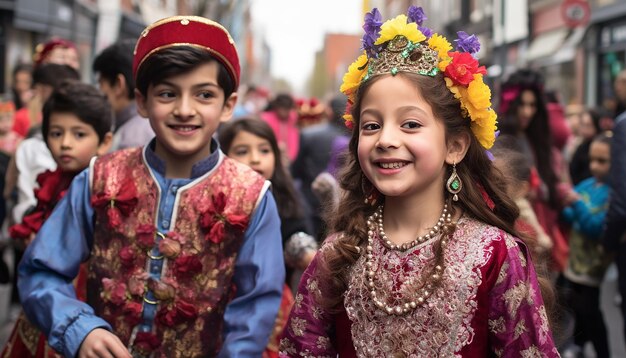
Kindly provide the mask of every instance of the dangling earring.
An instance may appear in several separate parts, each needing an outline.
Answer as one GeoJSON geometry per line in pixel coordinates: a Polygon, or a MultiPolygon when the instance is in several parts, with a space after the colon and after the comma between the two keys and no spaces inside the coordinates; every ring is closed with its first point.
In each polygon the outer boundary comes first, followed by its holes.
{"type": "Polygon", "coordinates": [[[364,200],[365,204],[369,204],[371,206],[375,206],[378,200],[380,194],[378,191],[368,179],[363,175],[361,184],[363,192],[365,196],[364,200]]]}
{"type": "Polygon", "coordinates": [[[449,193],[453,194],[453,196],[452,200],[454,201],[458,201],[458,196],[457,194],[461,191],[462,187],[462,182],[456,171],[456,164],[454,161],[452,172],[447,182],[446,186],[449,193]]]}

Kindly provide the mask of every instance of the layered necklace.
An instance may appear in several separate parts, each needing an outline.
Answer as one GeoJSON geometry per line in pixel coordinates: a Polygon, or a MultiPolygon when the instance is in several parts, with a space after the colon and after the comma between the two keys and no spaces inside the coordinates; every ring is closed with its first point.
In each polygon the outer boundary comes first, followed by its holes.
{"type": "MultiPolygon", "coordinates": [[[[416,289],[416,295],[396,305],[390,305],[386,303],[388,299],[379,294],[375,288],[375,284],[376,274],[373,269],[373,243],[375,231],[377,232],[384,246],[391,250],[406,251],[439,235],[443,229],[444,225],[451,223],[451,214],[448,212],[446,204],[438,221],[426,234],[418,237],[410,242],[399,245],[393,244],[387,237],[384,231],[383,224],[383,208],[382,204],[367,220],[368,228],[368,242],[365,255],[366,275],[367,284],[372,300],[377,307],[388,314],[403,315],[412,311],[425,302],[427,298],[431,295],[435,287],[441,280],[444,269],[442,254],[438,255],[432,269],[421,281],[422,285],[416,289]]],[[[441,249],[443,251],[446,241],[443,236],[440,240],[441,249]]]]}

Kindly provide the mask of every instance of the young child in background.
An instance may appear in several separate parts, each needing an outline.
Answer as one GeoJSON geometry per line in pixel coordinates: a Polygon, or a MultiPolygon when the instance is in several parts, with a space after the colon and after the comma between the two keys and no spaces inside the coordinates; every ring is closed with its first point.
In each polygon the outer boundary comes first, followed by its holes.
{"type": "MultiPolygon", "coordinates": [[[[112,113],[106,98],[97,89],[92,86],[75,81],[71,81],[64,84],[54,92],[44,106],[43,112],[42,129],[44,139],[57,165],[56,171],[46,171],[37,177],[38,187],[35,191],[37,204],[33,211],[24,216],[22,223],[14,225],[9,229],[10,236],[15,240],[20,241],[21,246],[27,246],[51,214],[56,205],[66,193],[74,176],[87,167],[92,157],[104,154],[108,151],[112,141],[111,127],[112,123],[112,113]]],[[[45,335],[32,325],[22,313],[18,319],[11,335],[0,357],[41,357],[61,357],[47,343],[45,335]]],[[[76,292],[81,300],[85,301],[85,283],[86,277],[82,271],[82,276],[76,279],[76,292]]]]}
{"type": "Polygon", "coordinates": [[[15,152],[16,148],[23,138],[16,132],[12,130],[13,123],[15,112],[15,107],[12,101],[0,101],[0,150],[9,156],[12,156],[15,152]]]}
{"type": "Polygon", "coordinates": [[[610,153],[611,137],[605,134],[601,134],[593,139],[589,148],[589,166],[592,177],[580,182],[566,198],[568,205],[562,212],[562,218],[572,226],[569,239],[570,248],[568,265],[563,273],[570,296],[567,301],[574,314],[575,321],[574,336],[574,342],[580,351],[586,342],[591,341],[598,357],[610,357],[606,326],[600,307],[600,287],[607,269],[613,258],[605,252],[600,242],[604,222],[608,208],[610,188],[606,181],[609,172],[611,160],[610,153]]]}
{"type": "Polygon", "coordinates": [[[249,166],[272,183],[272,193],[274,194],[281,222],[281,232],[287,268],[286,283],[283,289],[283,297],[277,321],[268,346],[263,357],[278,357],[278,339],[282,333],[294,301],[289,285],[294,269],[305,269],[313,258],[317,250],[317,241],[309,234],[311,230],[305,219],[304,213],[291,177],[282,163],[282,156],[275,136],[270,126],[262,120],[251,118],[243,118],[224,125],[219,132],[219,142],[223,150],[229,157],[249,166]]]}
{"type": "Polygon", "coordinates": [[[130,148],[110,153],[91,162],[90,167],[75,177],[67,194],[55,209],[25,253],[19,268],[20,295],[27,317],[46,333],[51,346],[68,357],[113,356],[118,358],[136,356],[175,357],[179,355],[202,357],[260,356],[267,344],[280,305],[284,276],[279,216],[267,181],[248,167],[224,156],[213,136],[220,123],[230,119],[236,103],[240,74],[239,60],[234,42],[223,26],[206,18],[191,16],[177,16],[159,20],[145,29],[137,42],[133,64],[138,112],[149,120],[157,137],[142,148],[130,148]],[[77,300],[70,283],[83,261],[88,264],[87,303],[77,300]]]}
{"type": "MultiPolygon", "coordinates": [[[[501,146],[505,141],[503,135],[498,141],[492,152],[494,156],[493,164],[502,174],[506,181],[507,194],[515,203],[519,209],[520,215],[515,224],[517,231],[524,234],[524,237],[529,240],[528,244],[532,247],[536,255],[540,255],[542,260],[549,260],[549,251],[552,246],[552,242],[549,236],[545,232],[539,222],[528,198],[531,190],[533,177],[537,173],[533,173],[533,169],[529,160],[522,152],[513,148],[501,146]],[[548,257],[544,257],[547,253],[548,257]]],[[[511,141],[515,141],[515,138],[511,137],[511,141]]]]}
{"type": "Polygon", "coordinates": [[[445,38],[422,26],[425,17],[422,9],[411,6],[407,16],[401,15],[383,24],[378,9],[366,14],[364,43],[365,51],[350,67],[341,89],[349,98],[352,112],[345,117],[353,130],[346,170],[340,179],[343,194],[332,224],[333,233],[303,275],[294,306],[281,343],[281,357],[311,356],[372,357],[402,356],[443,357],[529,356],[558,357],[537,278],[526,246],[517,238],[514,223],[518,215],[516,205],[507,197],[504,180],[495,174],[486,151],[495,141],[496,115],[491,108],[489,90],[481,77],[486,72],[472,55],[480,48],[476,38],[461,31],[456,52],[445,38]]]}

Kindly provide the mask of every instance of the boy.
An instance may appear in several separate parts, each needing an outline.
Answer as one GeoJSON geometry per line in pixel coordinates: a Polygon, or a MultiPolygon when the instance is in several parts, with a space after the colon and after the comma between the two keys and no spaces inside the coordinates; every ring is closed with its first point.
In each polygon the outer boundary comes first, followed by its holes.
{"type": "Polygon", "coordinates": [[[132,70],[134,42],[126,40],[114,44],[106,48],[95,58],[93,65],[93,70],[98,76],[98,82],[100,90],[105,93],[115,113],[115,124],[112,150],[144,146],[155,136],[148,121],[137,113],[137,107],[134,100],[135,96],[135,83],[132,70]]]}
{"type": "Polygon", "coordinates": [[[69,357],[80,356],[121,357],[140,356],[175,357],[179,356],[202,357],[218,355],[222,357],[260,356],[266,344],[279,307],[284,277],[279,219],[274,201],[263,178],[251,170],[226,158],[212,137],[220,122],[229,120],[236,102],[236,91],[239,80],[239,63],[234,43],[225,29],[215,22],[199,17],[173,17],[158,21],[144,30],[136,45],[133,67],[137,86],[136,95],[139,113],[148,118],[157,137],[146,146],[114,152],[91,163],[90,168],[76,177],[69,191],[28,249],[20,266],[20,294],[28,317],[47,333],[50,345],[69,357]],[[87,305],[77,301],[70,283],[82,261],[88,260],[87,305]]]}
{"type": "MultiPolygon", "coordinates": [[[[111,109],[105,97],[93,86],[75,81],[67,81],[53,92],[43,109],[42,134],[57,166],[57,170],[44,172],[37,177],[38,188],[34,190],[38,204],[23,218],[22,222],[8,228],[11,238],[18,241],[20,247],[27,246],[42,225],[48,218],[59,201],[65,194],[74,176],[89,166],[92,157],[105,154],[110,148],[112,137],[111,129],[112,121],[111,109]]],[[[45,338],[24,316],[20,315],[0,357],[38,358],[43,357],[49,358],[57,356],[48,345],[45,338]]],[[[85,273],[83,269],[76,280],[77,295],[83,302],[85,298],[85,273]]]]}

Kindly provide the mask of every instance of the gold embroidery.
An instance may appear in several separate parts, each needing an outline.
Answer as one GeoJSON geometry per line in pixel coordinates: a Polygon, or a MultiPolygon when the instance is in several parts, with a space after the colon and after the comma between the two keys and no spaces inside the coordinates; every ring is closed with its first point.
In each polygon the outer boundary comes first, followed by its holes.
{"type": "Polygon", "coordinates": [[[500,284],[503,282],[507,275],[508,274],[509,264],[508,262],[505,262],[502,266],[497,279],[496,284],[500,284]]]}
{"type": "Polygon", "coordinates": [[[307,320],[296,317],[294,317],[290,320],[291,324],[291,327],[292,331],[295,336],[303,336],[307,325],[307,320]]]}
{"type": "Polygon", "coordinates": [[[514,338],[516,339],[520,337],[523,333],[527,331],[527,330],[524,318],[523,320],[522,318],[516,325],[514,331],[514,338]]]}
{"type": "Polygon", "coordinates": [[[522,267],[526,267],[527,265],[527,261],[525,256],[521,250],[517,252],[519,253],[518,254],[522,267]]]}
{"type": "Polygon", "coordinates": [[[328,349],[330,346],[331,348],[331,343],[330,339],[331,338],[319,336],[316,343],[318,349],[328,349]]]}
{"type": "MultiPolygon", "coordinates": [[[[445,269],[440,287],[432,293],[427,303],[404,316],[389,315],[376,308],[370,297],[368,284],[364,270],[370,269],[376,272],[378,278],[375,289],[380,292],[397,292],[404,295],[404,291],[414,287],[411,283],[425,267],[429,267],[434,259],[433,242],[428,241],[404,252],[388,250],[378,239],[373,241],[373,257],[370,268],[366,268],[365,260],[362,255],[353,266],[349,286],[345,295],[344,305],[352,326],[351,330],[353,342],[358,356],[377,357],[391,356],[389,352],[402,356],[436,357],[440,356],[451,357],[473,341],[475,333],[471,323],[478,308],[476,298],[479,287],[482,283],[481,269],[493,256],[493,242],[502,240],[504,236],[500,230],[486,225],[465,216],[459,222],[454,234],[446,248],[445,259],[445,269]]],[[[390,295],[389,304],[395,304],[394,297],[390,295]]]]}
{"type": "Polygon", "coordinates": [[[505,300],[508,310],[510,317],[515,317],[518,310],[523,300],[527,298],[528,294],[528,285],[524,282],[520,282],[505,292],[503,296],[505,300]]]}
{"type": "Polygon", "coordinates": [[[301,293],[297,293],[295,299],[295,304],[294,304],[296,308],[301,309],[301,305],[304,298],[304,297],[301,293]]]}
{"type": "Polygon", "coordinates": [[[534,358],[543,357],[543,356],[541,352],[536,346],[532,345],[527,349],[520,352],[522,358],[534,358]]]}
{"type": "Polygon", "coordinates": [[[505,320],[502,316],[495,320],[490,320],[488,321],[489,329],[492,333],[496,334],[503,333],[505,330],[505,320]]]}

